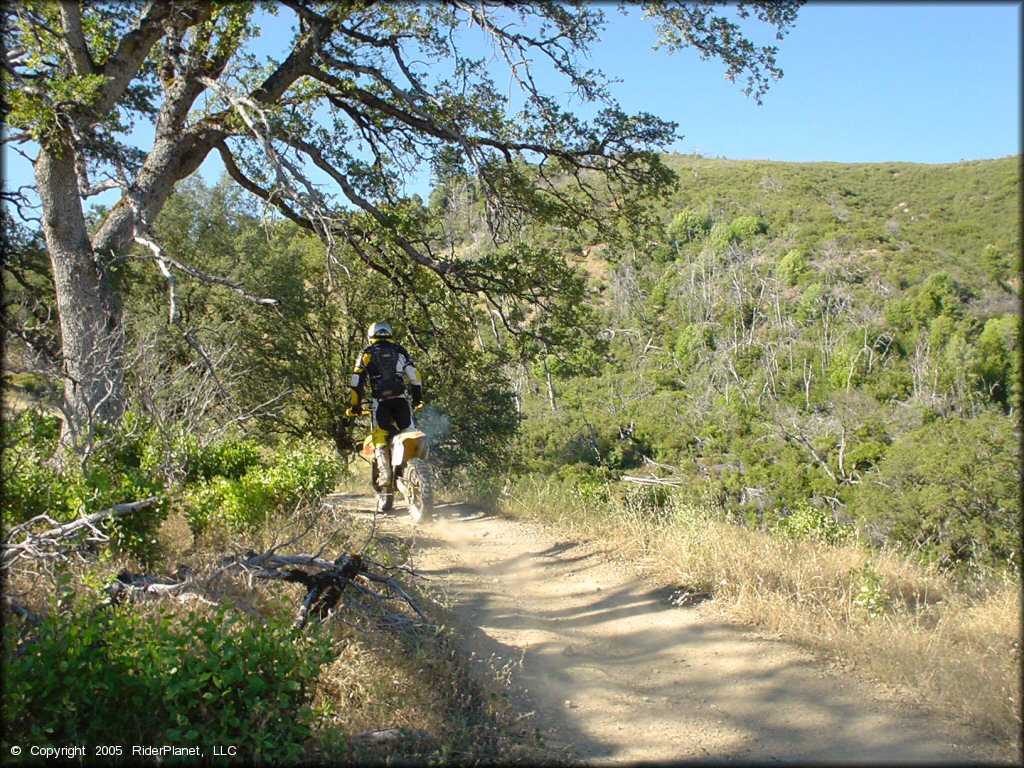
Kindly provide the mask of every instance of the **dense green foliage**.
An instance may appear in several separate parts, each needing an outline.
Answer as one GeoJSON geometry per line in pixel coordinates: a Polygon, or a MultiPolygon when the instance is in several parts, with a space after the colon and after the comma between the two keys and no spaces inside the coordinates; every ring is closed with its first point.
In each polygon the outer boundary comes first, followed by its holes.
{"type": "MultiPolygon", "coordinates": [[[[129,416],[121,427],[104,429],[99,436],[99,445],[85,465],[64,467],[59,472],[52,462],[59,433],[59,421],[27,409],[6,426],[0,468],[4,491],[0,505],[4,530],[44,514],[57,523],[69,522],[79,516],[110,508],[118,504],[164,495],[164,482],[152,461],[153,455],[137,430],[142,426],[138,419],[129,416]]],[[[110,531],[113,542],[121,549],[147,560],[153,554],[156,530],[167,514],[168,506],[165,497],[158,505],[143,513],[112,521],[110,531]]]]}
{"type": "MultiPolygon", "coordinates": [[[[243,196],[225,182],[209,190],[197,181],[171,200],[158,226],[169,244],[203,270],[219,271],[283,302],[275,312],[246,304],[224,289],[200,283],[179,285],[179,309],[212,349],[232,348],[232,404],[245,403],[266,425],[294,434],[325,432],[346,401],[347,374],[370,321],[389,318],[424,372],[429,406],[420,419],[434,438],[436,467],[442,475],[490,474],[509,466],[518,425],[517,467],[547,474],[566,465],[590,466],[617,477],[657,462],[677,468],[696,498],[712,499],[726,519],[791,534],[807,529],[832,537],[826,518],[873,541],[904,545],[948,566],[1018,562],[1019,515],[1017,463],[1020,389],[1019,174],[1016,158],[942,166],[803,164],[728,161],[669,155],[681,182],[671,197],[647,203],[643,229],[623,227],[615,240],[535,223],[516,246],[495,246],[486,237],[482,199],[468,182],[434,191],[422,215],[451,235],[454,246],[515,276],[517,260],[549,258],[551,279],[562,283],[562,301],[525,314],[517,304],[501,320],[453,297],[429,273],[417,273],[420,302],[401,300],[380,273],[360,268],[338,249],[327,267],[322,245],[290,224],[260,221],[243,196]],[[958,481],[928,469],[925,458],[940,455],[968,481],[968,501],[941,503],[958,481]],[[915,477],[934,504],[927,512],[913,492],[884,494],[897,478],[915,477]],[[982,424],[988,437],[967,457],[965,435],[982,424]],[[988,486],[974,467],[1004,467],[988,486]]],[[[160,283],[154,274],[137,276],[133,305],[138,339],[159,339],[160,283]]],[[[204,504],[266,495],[256,476],[208,483],[192,497],[194,520],[205,520],[204,504]]],[[[164,359],[188,353],[180,339],[163,337],[164,359]]],[[[165,397],[172,387],[143,400],[180,413],[165,397]]],[[[140,384],[153,377],[139,369],[140,384]]]]}
{"type": "MultiPolygon", "coordinates": [[[[324,494],[334,487],[340,466],[335,452],[286,440],[272,446],[236,436],[200,445],[192,435],[170,440],[152,424],[133,416],[101,439],[81,470],[26,472],[33,459],[51,453],[59,430],[55,419],[27,410],[14,419],[4,454],[5,484],[19,489],[18,497],[4,499],[5,529],[39,509],[67,518],[140,489],[123,486],[119,492],[91,486],[98,477],[141,477],[167,501],[159,513],[136,512],[151,536],[169,508],[189,523],[193,536],[160,530],[160,545],[140,550],[116,535],[108,545],[94,542],[71,560],[58,560],[42,574],[17,570],[4,576],[18,582],[14,607],[5,604],[2,658],[4,683],[0,707],[5,727],[0,749],[29,744],[40,750],[84,746],[86,763],[195,763],[195,753],[136,754],[136,746],[201,751],[203,763],[289,764],[305,761],[375,762],[408,745],[377,745],[350,740],[353,707],[379,717],[395,710],[428,718],[438,738],[420,746],[433,756],[502,753],[493,701],[486,701],[463,659],[441,634],[395,634],[390,624],[360,614],[360,600],[349,606],[356,622],[315,622],[301,630],[294,626],[292,585],[275,581],[267,588],[245,587],[246,578],[201,563],[221,554],[224,539],[241,533],[249,542],[296,534],[293,542],[309,535],[324,494]],[[185,553],[199,566],[192,575],[201,595],[199,602],[167,600],[122,602],[110,588],[112,564],[126,562],[125,554],[146,557],[146,567],[161,572],[185,553]],[[169,456],[180,466],[177,473],[165,472],[169,456]],[[69,499],[58,511],[57,499],[69,499]]],[[[336,518],[320,523],[313,536],[335,552],[352,532],[336,518]]],[[[407,553],[371,536],[361,554],[388,563],[402,563],[407,553]]]]}
{"type": "Polygon", "coordinates": [[[337,456],[322,447],[324,441],[288,442],[262,448],[253,441],[232,437],[202,445],[193,437],[180,434],[172,440],[152,422],[130,413],[120,425],[101,434],[96,449],[81,465],[56,468],[51,460],[58,441],[59,420],[25,409],[7,427],[0,466],[5,491],[0,506],[5,530],[43,514],[60,524],[120,504],[155,496],[161,500],[156,507],[109,523],[114,548],[150,562],[156,553],[156,532],[172,505],[183,499],[186,516],[195,535],[203,532],[213,516],[224,520],[237,529],[249,528],[297,505],[302,500],[315,500],[333,487],[342,469],[337,456]],[[178,471],[167,473],[169,459],[178,471]]]}
{"type": "MultiPolygon", "coordinates": [[[[75,584],[59,565],[56,574],[57,598],[38,625],[14,618],[6,624],[3,641],[5,752],[15,743],[57,748],[77,744],[108,749],[104,757],[120,755],[124,763],[138,762],[132,746],[170,744],[209,750],[215,745],[234,747],[233,759],[274,764],[304,755],[305,742],[319,716],[311,701],[311,687],[338,649],[316,628],[303,634],[293,628],[290,615],[260,622],[223,608],[203,613],[153,615],[130,605],[113,607],[98,583],[75,584]]],[[[216,523],[224,531],[250,531],[262,524],[278,521],[302,504],[315,504],[334,486],[341,469],[337,456],[312,442],[263,445],[235,436],[201,445],[193,435],[171,439],[153,423],[130,413],[119,426],[99,434],[95,449],[79,466],[56,468],[49,463],[58,440],[58,420],[26,409],[8,424],[2,460],[4,486],[3,517],[5,531],[43,513],[56,523],[155,494],[161,503],[109,524],[110,542],[87,545],[94,556],[130,556],[150,569],[160,567],[166,557],[158,542],[158,530],[172,508],[182,510],[195,537],[216,523]],[[169,459],[178,471],[167,473],[169,459]]],[[[178,764],[191,758],[162,755],[163,760],[178,764]]]]}
{"type": "MultiPolygon", "coordinates": [[[[347,401],[348,374],[370,321],[389,319],[425,374],[428,407],[417,416],[432,436],[434,467],[443,478],[485,484],[512,473],[552,476],[581,506],[610,504],[636,518],[658,520],[683,505],[705,516],[828,547],[860,536],[867,544],[898,546],[958,574],[996,568],[1019,572],[1021,538],[1019,173],[1015,158],[943,167],[796,165],[668,157],[682,179],[672,198],[646,204],[647,227],[611,241],[537,224],[514,246],[487,243],[481,211],[443,189],[410,206],[455,233],[452,244],[525,283],[537,276],[516,274],[517,259],[526,258],[562,287],[560,301],[529,309],[517,303],[504,318],[453,296],[426,271],[413,274],[420,302],[408,302],[390,290],[389,280],[339,249],[328,258],[322,243],[288,222],[262,220],[247,198],[226,182],[210,188],[193,179],[169,203],[156,227],[168,248],[202,271],[222,274],[280,302],[274,309],[253,305],[221,285],[183,279],[175,293],[181,326],[168,328],[163,278],[133,263],[128,295],[131,409],[119,425],[97,430],[90,450],[76,465],[54,463],[59,421],[28,408],[6,423],[0,465],[4,529],[44,514],[58,521],[154,495],[162,504],[111,526],[111,545],[92,549],[158,562],[157,530],[171,509],[182,512],[194,537],[219,532],[253,534],[331,489],[342,467],[324,439],[347,401]],[[635,486],[624,476],[672,476],[679,489],[635,486]]],[[[6,750],[14,743],[234,743],[248,760],[275,762],[298,757],[319,716],[309,690],[337,650],[272,621],[263,628],[225,612],[164,619],[93,602],[58,604],[39,627],[12,621],[4,632],[6,750]]],[[[870,615],[883,613],[889,598],[870,560],[856,575],[854,604],[870,615]]],[[[27,318],[45,297],[39,282],[26,281],[14,294],[27,318]]],[[[34,393],[45,401],[54,391],[39,385],[34,393]]],[[[39,339],[51,336],[40,314],[39,339]]]]}
{"type": "MultiPolygon", "coordinates": [[[[250,198],[226,180],[210,189],[193,177],[171,198],[156,227],[168,251],[197,269],[243,283],[253,295],[272,297],[280,303],[272,310],[248,302],[223,286],[196,280],[182,281],[177,287],[177,309],[184,325],[194,330],[188,339],[166,326],[166,287],[158,271],[134,265],[128,302],[136,364],[127,374],[132,399],[152,418],[169,426],[191,425],[200,434],[242,414],[251,429],[301,439],[309,434],[326,437],[349,403],[349,379],[368,326],[379,319],[390,320],[400,341],[409,348],[425,384],[427,408],[417,416],[434,434],[432,460],[441,474],[497,470],[508,462],[517,423],[513,390],[504,365],[511,352],[479,349],[472,305],[453,295],[427,270],[412,274],[420,299],[413,303],[398,293],[386,276],[364,267],[349,251],[339,248],[329,257],[320,239],[289,222],[264,220],[250,198]],[[201,348],[217,368],[189,365],[196,353],[190,346],[201,348]]],[[[567,289],[552,309],[568,312],[583,288],[574,275],[553,260],[547,272],[553,281],[562,281],[567,289]]],[[[552,324],[539,317],[534,320],[539,333],[552,324]]],[[[512,253],[491,256],[512,264],[512,253]]]]}
{"type": "MultiPolygon", "coordinates": [[[[296,445],[285,445],[275,451],[268,466],[255,465],[246,467],[244,472],[218,473],[188,488],[185,498],[186,517],[192,530],[196,533],[204,532],[212,520],[222,520],[232,530],[251,530],[264,523],[280,512],[292,509],[303,501],[314,501],[333,488],[338,474],[337,457],[332,458],[303,449],[296,445]]],[[[238,443],[228,445],[232,453],[238,453],[238,443]]],[[[227,452],[221,449],[218,458],[227,452]]]]}
{"type": "Polygon", "coordinates": [[[1018,438],[996,414],[985,413],[971,420],[937,420],[900,436],[889,448],[877,474],[877,481],[867,484],[853,496],[851,510],[856,518],[873,522],[895,541],[927,551],[947,561],[1014,562],[1020,555],[1020,453],[1018,438]]]}
{"type": "MultiPolygon", "coordinates": [[[[287,624],[275,623],[266,626],[222,612],[207,617],[191,614],[183,619],[146,617],[131,609],[101,608],[73,608],[56,614],[25,640],[16,624],[4,627],[4,752],[17,743],[57,748],[75,745],[121,747],[122,762],[134,764],[132,746],[173,744],[184,747],[199,746],[212,761],[212,746],[235,746],[234,759],[272,764],[300,757],[315,716],[310,699],[310,687],[321,667],[336,653],[315,628],[303,635],[287,624]]],[[[170,764],[194,763],[195,757],[163,757],[170,764]]]]}
{"type": "MultiPolygon", "coordinates": [[[[207,326],[189,325],[178,310],[174,284],[179,275],[199,276],[206,259],[182,260],[181,242],[152,236],[171,193],[215,151],[231,179],[294,225],[267,234],[267,240],[305,230],[324,242],[330,270],[372,272],[387,289],[383,308],[419,304],[421,324],[436,335],[443,324],[430,323],[430,303],[481,304],[515,325],[529,314],[540,329],[570,276],[557,253],[525,247],[517,236],[528,221],[604,227],[640,210],[644,198],[667,189],[674,178],[657,153],[676,137],[676,125],[645,111],[628,114],[617,104],[607,75],[585,63],[589,50],[607,24],[606,10],[594,3],[342,3],[302,0],[285,3],[178,0],[174,3],[25,3],[0,6],[6,48],[19,51],[0,72],[6,94],[0,114],[34,166],[39,215],[21,190],[4,196],[35,222],[47,246],[60,331],[48,362],[50,376],[64,381],[61,450],[88,455],[96,422],[116,423],[129,408],[123,379],[136,364],[123,344],[128,323],[124,301],[142,265],[157,269],[170,292],[167,319],[210,368],[219,358],[200,351],[207,326]],[[486,207],[489,232],[505,246],[467,254],[421,202],[402,193],[410,173],[426,169],[446,187],[472,178],[486,207]],[[101,190],[121,197],[86,226],[86,204],[101,190]],[[292,33],[259,36],[267,24],[292,33]],[[595,188],[614,197],[595,207],[595,188]]],[[[777,47],[753,41],[767,29],[780,41],[796,21],[798,0],[741,0],[728,13],[711,3],[674,6],[655,0],[637,5],[668,51],[687,49],[724,64],[727,78],[745,77],[745,92],[758,101],[781,71],[776,64],[777,47]]],[[[190,227],[202,214],[178,229],[186,241],[198,237],[244,255],[225,266],[259,283],[263,266],[253,226],[228,227],[211,234],[190,227]]],[[[280,272],[280,249],[268,265],[282,301],[304,283],[305,271],[280,272]]],[[[11,334],[28,341],[32,307],[24,304],[11,334]]],[[[272,333],[248,339],[266,353],[283,351],[272,333]]],[[[204,277],[245,294],[245,284],[218,271],[204,277]]],[[[304,342],[338,325],[319,313],[304,342]]],[[[347,321],[360,314],[331,290],[347,321]]],[[[289,377],[289,396],[315,379],[289,377]]],[[[324,297],[315,280],[307,310],[324,297]]],[[[311,316],[292,303],[291,319],[311,316]]],[[[282,341],[291,349],[297,337],[287,333],[282,341]]],[[[315,390],[312,406],[325,401],[315,390]]]]}

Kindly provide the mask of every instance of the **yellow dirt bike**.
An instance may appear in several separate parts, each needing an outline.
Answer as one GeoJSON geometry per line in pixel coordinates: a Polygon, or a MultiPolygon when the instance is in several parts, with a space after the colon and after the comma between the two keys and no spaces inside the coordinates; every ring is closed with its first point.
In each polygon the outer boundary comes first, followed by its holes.
{"type": "Polygon", "coordinates": [[[375,426],[369,410],[361,413],[371,416],[371,434],[364,439],[359,455],[371,465],[371,484],[374,489],[378,511],[388,511],[393,508],[395,491],[400,491],[408,503],[410,516],[415,523],[430,522],[433,517],[433,493],[430,469],[427,461],[429,446],[427,435],[412,424],[392,437],[385,453],[391,468],[391,483],[383,483],[372,439],[372,433],[375,426]]]}

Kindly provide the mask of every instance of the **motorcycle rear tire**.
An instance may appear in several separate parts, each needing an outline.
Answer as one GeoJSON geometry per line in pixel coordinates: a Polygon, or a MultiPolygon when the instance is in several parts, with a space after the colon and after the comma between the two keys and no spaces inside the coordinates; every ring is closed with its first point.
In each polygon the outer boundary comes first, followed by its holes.
{"type": "Polygon", "coordinates": [[[403,479],[409,494],[409,507],[410,515],[415,523],[430,522],[433,518],[433,492],[429,465],[423,459],[414,458],[409,460],[403,471],[403,479]]]}

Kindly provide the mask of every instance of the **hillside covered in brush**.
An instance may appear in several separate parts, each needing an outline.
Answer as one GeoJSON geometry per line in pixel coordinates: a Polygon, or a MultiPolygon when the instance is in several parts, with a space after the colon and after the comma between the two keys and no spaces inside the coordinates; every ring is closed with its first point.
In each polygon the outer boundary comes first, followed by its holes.
{"type": "Polygon", "coordinates": [[[857,527],[873,541],[899,543],[947,565],[1018,561],[1020,344],[1019,157],[937,166],[906,164],[793,164],[671,156],[680,183],[671,198],[649,204],[647,228],[614,244],[588,241],[586,233],[537,231],[535,241],[570,254],[586,279],[589,301],[566,352],[542,358],[518,379],[524,414],[519,456],[524,466],[600,488],[605,479],[644,473],[672,477],[692,493],[744,525],[768,528],[807,519],[857,527]]]}

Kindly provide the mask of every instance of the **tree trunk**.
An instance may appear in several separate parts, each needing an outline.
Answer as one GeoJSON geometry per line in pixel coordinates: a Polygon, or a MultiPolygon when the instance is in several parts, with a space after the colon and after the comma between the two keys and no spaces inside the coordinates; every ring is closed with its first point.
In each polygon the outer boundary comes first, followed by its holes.
{"type": "Polygon", "coordinates": [[[103,259],[98,259],[91,245],[81,203],[73,148],[68,144],[51,143],[40,149],[34,170],[43,211],[42,225],[53,269],[63,353],[63,373],[65,378],[63,444],[79,453],[87,453],[96,422],[117,422],[123,414],[124,339],[122,306],[114,275],[103,259]]]}
{"type": "Polygon", "coordinates": [[[548,399],[551,410],[555,414],[557,411],[556,395],[553,383],[553,378],[548,366],[546,354],[543,360],[543,368],[546,382],[548,399]]]}

